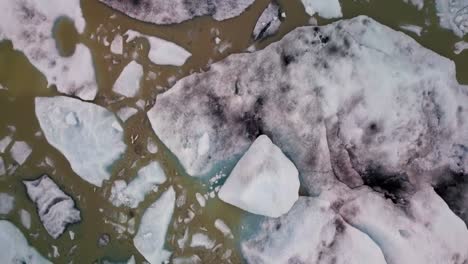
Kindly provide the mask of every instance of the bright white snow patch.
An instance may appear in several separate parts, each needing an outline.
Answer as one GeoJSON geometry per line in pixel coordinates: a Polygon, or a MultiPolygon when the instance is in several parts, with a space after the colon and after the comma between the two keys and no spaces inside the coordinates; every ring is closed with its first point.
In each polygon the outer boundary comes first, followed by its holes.
{"type": "Polygon", "coordinates": [[[148,165],[140,169],[138,173],[137,177],[128,184],[123,180],[119,180],[115,181],[112,187],[111,193],[110,200],[114,206],[120,206],[124,205],[132,208],[136,208],[144,199],[146,195],[159,185],[166,181],[166,176],[163,170],[158,162],[154,161],[148,165]]]}
{"type": "Polygon", "coordinates": [[[7,221],[0,220],[0,263],[17,263],[46,264],[51,263],[42,256],[33,248],[29,246],[27,241],[23,234],[11,223],[7,221]]]}
{"type": "Polygon", "coordinates": [[[342,17],[342,13],[341,8],[339,1],[340,0],[301,0],[303,5],[304,5],[306,12],[311,16],[313,16],[316,12],[321,17],[330,19],[331,18],[337,18],[342,17]]]}
{"type": "Polygon", "coordinates": [[[74,172],[82,178],[90,183],[100,187],[103,181],[110,178],[109,167],[122,155],[126,148],[123,138],[123,134],[121,130],[113,128],[113,124],[118,122],[114,114],[102,107],[94,104],[67,97],[59,96],[55,97],[39,97],[35,99],[35,111],[41,127],[48,142],[62,153],[68,160],[74,172]]]}
{"type": "Polygon", "coordinates": [[[88,48],[82,44],[78,44],[73,55],[69,57],[61,57],[56,47],[55,41],[53,37],[53,29],[56,22],[60,17],[66,17],[74,21],[75,27],[79,33],[83,33],[85,26],[85,21],[82,15],[79,0],[70,0],[65,2],[61,0],[24,0],[22,1],[0,1],[0,8],[2,14],[0,21],[0,40],[5,39],[11,40],[15,49],[22,51],[33,65],[44,74],[48,81],[49,85],[56,84],[58,91],[67,94],[77,96],[85,100],[93,100],[97,92],[97,87],[91,54],[88,48]]]}
{"type": "Polygon", "coordinates": [[[153,264],[159,264],[167,260],[171,256],[171,252],[164,249],[167,230],[171,220],[174,209],[176,194],[171,186],[166,192],[162,194],[160,198],[148,208],[145,211],[141,220],[140,226],[136,235],[133,240],[134,245],[147,261],[153,264]]]}
{"type": "Polygon", "coordinates": [[[26,142],[22,141],[16,141],[13,145],[10,150],[10,153],[13,159],[20,165],[22,165],[28,158],[32,152],[31,148],[26,142]]]}
{"type": "Polygon", "coordinates": [[[406,31],[414,33],[418,36],[421,36],[423,30],[422,27],[416,25],[404,24],[405,25],[401,25],[400,28],[406,31]]]}
{"type": "Polygon", "coordinates": [[[248,150],[236,165],[219,192],[220,199],[235,206],[252,213],[273,217],[278,217],[287,212],[298,199],[299,183],[298,172],[295,166],[284,154],[266,135],[260,135],[254,142],[248,150]]]}
{"type": "Polygon", "coordinates": [[[462,37],[468,32],[468,0],[436,0],[436,4],[437,14],[439,17],[439,22],[442,27],[448,29],[452,30],[457,36],[462,37]]]}
{"type": "Polygon", "coordinates": [[[54,239],[57,239],[64,231],[69,224],[77,223],[81,220],[80,213],[75,207],[75,203],[70,196],[65,193],[59,188],[55,182],[50,179],[46,174],[37,179],[30,181],[22,181],[26,187],[29,198],[35,203],[40,219],[46,230],[54,239]]]}
{"type": "Polygon", "coordinates": [[[419,10],[421,10],[424,6],[424,0],[404,0],[404,2],[409,3],[413,5],[419,10]]]}
{"type": "Polygon", "coordinates": [[[23,209],[21,209],[19,213],[20,215],[20,219],[22,224],[26,229],[30,229],[31,227],[31,214],[27,211],[23,209]]]}
{"type": "Polygon", "coordinates": [[[148,152],[152,154],[156,154],[158,151],[158,147],[155,141],[150,137],[148,137],[147,142],[147,148],[148,152]]]}
{"type": "Polygon", "coordinates": [[[6,215],[10,213],[14,206],[14,197],[6,193],[0,193],[0,215],[6,215]]]}
{"type": "Polygon", "coordinates": [[[110,46],[110,49],[112,53],[121,55],[122,53],[123,55],[123,37],[119,34],[117,34],[114,38],[110,46]]]}
{"type": "Polygon", "coordinates": [[[126,122],[127,120],[138,112],[138,110],[132,107],[127,107],[127,106],[118,110],[116,114],[122,121],[122,122],[126,122]]]}
{"type": "Polygon", "coordinates": [[[143,75],[143,67],[135,61],[131,61],[122,71],[114,84],[113,89],[114,92],[118,93],[127,97],[134,97],[138,92],[140,88],[140,82],[143,75]]]}
{"type": "Polygon", "coordinates": [[[147,39],[150,45],[150,50],[148,56],[151,61],[155,64],[161,65],[165,65],[182,66],[191,55],[191,53],[179,46],[169,41],[167,41],[157,37],[145,35],[139,32],[133,30],[129,30],[123,35],[128,37],[126,43],[138,37],[142,37],[147,39]]]}

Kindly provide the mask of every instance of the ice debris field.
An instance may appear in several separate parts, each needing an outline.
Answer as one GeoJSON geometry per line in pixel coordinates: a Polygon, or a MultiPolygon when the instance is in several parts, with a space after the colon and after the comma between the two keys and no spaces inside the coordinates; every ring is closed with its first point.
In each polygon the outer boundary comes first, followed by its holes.
{"type": "Polygon", "coordinates": [[[6,105],[0,120],[0,263],[140,263],[161,264],[238,263],[271,264],[312,263],[460,264],[468,262],[468,86],[461,83],[458,59],[468,47],[463,38],[468,31],[468,0],[406,1],[399,3],[423,18],[418,22],[403,19],[389,26],[365,13],[356,16],[347,2],[335,0],[262,1],[258,0],[172,1],[150,0],[127,1],[23,0],[1,2],[0,41],[8,44],[4,51],[0,45],[0,56],[12,65],[20,64],[19,54],[44,78],[45,88],[24,87],[11,79],[26,79],[0,63],[0,103],[6,105]],[[72,54],[65,56],[59,48],[61,24],[66,19],[79,35],[72,54]],[[452,58],[426,47],[422,42],[434,30],[446,37],[452,58]],[[5,110],[12,105],[21,111],[5,110]]]}

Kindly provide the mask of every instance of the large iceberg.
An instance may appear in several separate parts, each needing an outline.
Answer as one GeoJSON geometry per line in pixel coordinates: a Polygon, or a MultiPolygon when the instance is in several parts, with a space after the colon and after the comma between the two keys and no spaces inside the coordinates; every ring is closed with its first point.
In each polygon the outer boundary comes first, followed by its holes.
{"type": "Polygon", "coordinates": [[[143,21],[158,24],[170,24],[179,23],[191,19],[195,17],[208,15],[219,21],[238,16],[255,1],[253,0],[198,0],[194,1],[176,0],[166,1],[168,0],[149,0],[129,1],[99,0],[103,3],[133,18],[143,21]]]}
{"type": "MultiPolygon", "coordinates": [[[[209,71],[193,74],[178,81],[171,89],[157,97],[155,105],[148,113],[152,128],[161,140],[177,157],[188,173],[194,176],[204,175],[224,162],[244,153],[260,134],[268,135],[295,165],[299,171],[304,194],[317,195],[323,190],[342,182],[353,188],[366,185],[399,203],[404,202],[405,196],[413,190],[419,189],[422,183],[435,183],[452,175],[465,179],[468,168],[468,128],[467,87],[459,84],[456,80],[454,63],[423,47],[405,34],[393,30],[365,16],[362,16],[321,27],[301,27],[287,34],[282,40],[254,53],[235,54],[218,63],[212,64],[209,71]]],[[[457,193],[465,193],[465,188],[460,188],[457,193]]],[[[449,205],[453,206],[458,201],[449,201],[449,205]]]]}
{"type": "Polygon", "coordinates": [[[159,264],[167,260],[171,256],[171,252],[164,249],[167,230],[171,221],[175,203],[176,194],[171,186],[167,191],[163,193],[159,199],[149,207],[147,208],[142,217],[139,229],[133,240],[135,248],[137,249],[150,264],[159,264]]]}
{"type": "Polygon", "coordinates": [[[65,17],[73,21],[78,33],[83,33],[85,28],[85,21],[82,14],[79,0],[70,0],[65,2],[61,0],[23,0],[21,1],[0,1],[0,7],[2,14],[0,21],[0,40],[7,39],[11,40],[14,48],[23,52],[32,64],[45,75],[49,85],[55,84],[59,92],[79,97],[85,100],[93,100],[97,93],[97,86],[91,53],[87,47],[81,44],[78,44],[73,55],[69,57],[62,57],[56,47],[56,43],[53,36],[54,27],[58,19],[65,17]]]}
{"type": "Polygon", "coordinates": [[[299,185],[298,171],[295,166],[271,140],[266,135],[260,135],[254,142],[236,165],[220,190],[218,194],[220,199],[235,206],[252,213],[273,217],[278,217],[287,212],[298,199],[299,185]]]}
{"type": "Polygon", "coordinates": [[[51,263],[37,252],[34,248],[30,247],[26,239],[22,233],[13,224],[9,222],[4,220],[0,220],[0,263],[17,263],[40,264],[47,264],[51,263]]]}
{"type": "Polygon", "coordinates": [[[46,175],[44,175],[37,179],[30,181],[22,181],[26,187],[29,198],[35,203],[40,219],[48,233],[55,239],[61,235],[69,224],[77,223],[81,220],[80,213],[75,207],[75,203],[72,198],[61,190],[53,180],[46,175]]]}
{"type": "Polygon", "coordinates": [[[77,99],[61,96],[54,97],[39,97],[35,99],[35,112],[41,128],[48,142],[62,153],[68,160],[74,172],[82,178],[90,183],[100,187],[103,180],[109,179],[110,175],[109,168],[122,155],[126,148],[123,138],[123,130],[118,120],[113,113],[100,106],[94,104],[81,101],[77,99]]]}
{"type": "Polygon", "coordinates": [[[145,196],[160,185],[166,181],[166,176],[163,170],[158,162],[154,161],[149,164],[138,171],[138,176],[128,184],[123,180],[119,180],[115,181],[112,187],[111,192],[110,200],[112,204],[118,207],[123,205],[127,206],[131,208],[135,208],[144,200],[145,196]]]}

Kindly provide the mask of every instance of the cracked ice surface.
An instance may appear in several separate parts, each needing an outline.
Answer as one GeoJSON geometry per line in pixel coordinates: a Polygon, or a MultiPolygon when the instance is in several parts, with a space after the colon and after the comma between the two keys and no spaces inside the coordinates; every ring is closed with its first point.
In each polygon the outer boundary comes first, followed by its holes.
{"type": "Polygon", "coordinates": [[[61,190],[54,181],[50,179],[46,174],[37,179],[32,181],[22,181],[26,187],[29,198],[35,203],[40,219],[48,233],[56,240],[64,231],[69,224],[77,223],[81,220],[80,213],[75,207],[75,203],[72,198],[61,190]]]}
{"type": "Polygon", "coordinates": [[[54,97],[39,97],[35,99],[35,108],[36,116],[39,121],[42,130],[48,142],[62,153],[68,160],[74,172],[82,178],[90,183],[100,187],[103,180],[109,179],[110,175],[109,169],[116,160],[124,153],[126,146],[123,140],[123,132],[118,120],[113,113],[100,106],[75,99],[61,96],[54,97]]]}
{"type": "Polygon", "coordinates": [[[208,15],[219,21],[235,17],[239,15],[255,1],[253,0],[217,0],[213,1],[209,0],[197,0],[193,1],[175,0],[168,1],[166,0],[142,0],[137,3],[129,1],[99,0],[103,3],[133,18],[143,21],[158,24],[170,24],[179,23],[191,19],[195,17],[208,15]]]}
{"type": "Polygon", "coordinates": [[[3,250],[0,250],[0,263],[19,263],[42,264],[46,264],[51,263],[37,252],[36,250],[29,245],[26,239],[23,235],[18,228],[8,221],[0,220],[0,248],[3,250]]]}
{"type": "Polygon", "coordinates": [[[8,39],[12,41],[14,49],[22,51],[33,65],[45,75],[49,85],[55,84],[59,92],[80,97],[85,100],[93,100],[97,92],[97,87],[91,54],[88,48],[82,44],[78,44],[73,55],[69,57],[63,57],[59,55],[53,35],[53,28],[58,18],[67,17],[74,21],[74,25],[79,33],[83,33],[85,26],[85,21],[81,13],[80,0],[75,0],[65,1],[59,0],[20,0],[18,1],[0,1],[0,7],[2,14],[0,21],[0,40],[4,39],[8,39]]]}

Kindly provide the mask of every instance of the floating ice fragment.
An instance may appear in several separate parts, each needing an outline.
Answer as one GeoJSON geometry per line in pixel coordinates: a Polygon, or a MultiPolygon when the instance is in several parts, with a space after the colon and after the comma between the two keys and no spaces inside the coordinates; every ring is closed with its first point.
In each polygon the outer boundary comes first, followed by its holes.
{"type": "Polygon", "coordinates": [[[121,122],[126,122],[127,120],[138,112],[138,110],[132,107],[131,107],[125,106],[127,107],[123,107],[117,111],[117,116],[123,121],[121,122]]]}
{"type": "Polygon", "coordinates": [[[301,0],[303,5],[304,5],[306,12],[311,16],[313,16],[316,12],[320,16],[327,19],[336,18],[342,17],[342,13],[341,8],[339,1],[340,0],[301,0]]]}
{"type": "Polygon", "coordinates": [[[220,219],[216,219],[214,225],[224,236],[232,239],[233,237],[232,231],[231,230],[224,221],[220,219]]]}
{"type": "Polygon", "coordinates": [[[14,206],[14,197],[6,193],[0,193],[0,215],[6,215],[10,213],[14,206]]]}
{"type": "Polygon", "coordinates": [[[12,142],[12,138],[9,136],[5,136],[4,138],[0,140],[0,153],[4,153],[6,149],[10,144],[12,142]]]}
{"type": "Polygon", "coordinates": [[[140,82],[142,78],[143,74],[143,67],[135,61],[131,61],[128,65],[126,65],[115,82],[113,87],[113,91],[127,97],[135,97],[138,92],[140,88],[140,82]]]}
{"type": "Polygon", "coordinates": [[[119,34],[117,34],[114,38],[110,46],[110,48],[111,52],[115,54],[122,55],[123,53],[123,37],[119,34]]]}
{"type": "Polygon", "coordinates": [[[31,148],[26,142],[22,141],[16,141],[13,145],[10,150],[10,153],[13,159],[20,165],[22,165],[28,158],[32,152],[31,148]]]}
{"type": "Polygon", "coordinates": [[[27,211],[25,209],[21,209],[19,213],[20,215],[20,219],[22,224],[26,229],[30,229],[31,227],[31,214],[27,211]]]}
{"type": "Polygon", "coordinates": [[[204,197],[199,193],[197,193],[195,194],[197,202],[199,203],[201,207],[205,207],[206,203],[206,201],[204,197]]]}
{"type": "Polygon", "coordinates": [[[274,1],[267,6],[267,8],[263,12],[257,21],[253,31],[253,36],[255,40],[263,39],[274,34],[278,31],[281,24],[280,18],[281,14],[280,6],[274,1]]]}
{"type": "Polygon", "coordinates": [[[400,28],[406,31],[412,32],[413,33],[417,35],[417,36],[421,36],[423,29],[422,27],[416,25],[404,24],[399,26],[401,27],[400,28]]]}

